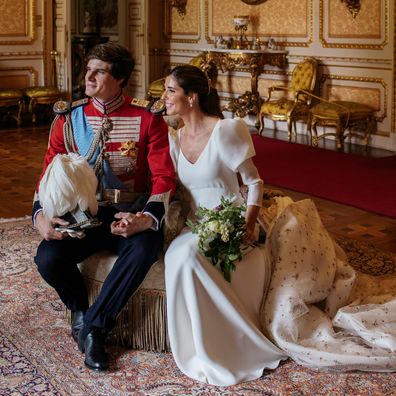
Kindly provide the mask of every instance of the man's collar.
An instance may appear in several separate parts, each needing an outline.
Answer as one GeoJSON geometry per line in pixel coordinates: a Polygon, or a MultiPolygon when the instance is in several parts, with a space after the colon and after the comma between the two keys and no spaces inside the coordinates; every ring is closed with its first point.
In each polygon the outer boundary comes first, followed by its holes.
{"type": "Polygon", "coordinates": [[[124,104],[125,100],[122,90],[116,97],[105,103],[102,102],[98,99],[94,97],[92,102],[95,108],[99,111],[104,114],[109,114],[119,108],[124,104]]]}

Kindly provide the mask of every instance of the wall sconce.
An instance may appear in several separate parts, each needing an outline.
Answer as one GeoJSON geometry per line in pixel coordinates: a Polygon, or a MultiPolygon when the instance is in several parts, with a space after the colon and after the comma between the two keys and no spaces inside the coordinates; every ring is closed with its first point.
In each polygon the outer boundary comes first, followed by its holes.
{"type": "Polygon", "coordinates": [[[177,11],[182,18],[186,15],[186,10],[187,0],[171,0],[170,3],[172,7],[176,7],[177,9],[177,11]]]}
{"type": "Polygon", "coordinates": [[[360,0],[341,0],[342,3],[345,3],[346,6],[352,15],[353,18],[355,18],[359,12],[361,7],[360,0]]]}

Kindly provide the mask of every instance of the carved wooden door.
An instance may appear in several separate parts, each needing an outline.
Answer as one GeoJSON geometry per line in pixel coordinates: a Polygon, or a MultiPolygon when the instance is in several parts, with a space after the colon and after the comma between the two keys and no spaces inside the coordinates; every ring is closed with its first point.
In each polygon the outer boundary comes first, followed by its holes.
{"type": "Polygon", "coordinates": [[[123,30],[120,23],[119,37],[120,35],[120,42],[126,45],[130,49],[135,61],[135,67],[130,79],[128,86],[126,88],[127,93],[133,97],[144,98],[148,84],[148,51],[147,28],[146,20],[147,10],[146,0],[130,0],[127,4],[127,11],[123,15],[121,8],[119,13],[125,17],[125,27],[123,30]]]}

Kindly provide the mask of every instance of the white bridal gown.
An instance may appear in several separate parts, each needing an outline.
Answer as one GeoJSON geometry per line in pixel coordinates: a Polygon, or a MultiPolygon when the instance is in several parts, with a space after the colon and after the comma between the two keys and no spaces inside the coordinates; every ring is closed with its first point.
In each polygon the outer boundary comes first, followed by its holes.
{"type": "MultiPolygon", "coordinates": [[[[267,287],[271,272],[270,263],[263,248],[255,248],[246,255],[242,261],[237,263],[236,271],[231,273],[231,284],[225,280],[220,270],[198,252],[198,237],[185,228],[180,235],[172,242],[165,255],[168,323],[168,329],[173,356],[179,368],[188,376],[203,382],[218,385],[229,385],[258,378],[262,375],[265,368],[275,368],[286,355],[263,335],[259,322],[259,314],[264,291],[267,287]]],[[[226,196],[232,193],[239,197],[239,183],[235,172],[240,165],[255,154],[249,132],[243,120],[218,120],[206,146],[197,161],[193,164],[185,158],[178,145],[179,135],[174,140],[170,137],[171,153],[179,179],[191,194],[191,218],[199,205],[209,208],[213,208],[219,205],[221,196],[226,196]]],[[[249,184],[257,182],[258,174],[248,174],[241,172],[245,183],[249,184]]]]}
{"type": "MultiPolygon", "coordinates": [[[[198,252],[198,237],[186,229],[172,242],[165,255],[168,322],[168,328],[172,352],[180,370],[194,379],[216,385],[230,385],[260,377],[265,368],[276,368],[281,360],[289,357],[308,367],[337,370],[353,370],[396,371],[396,278],[373,278],[356,272],[347,262],[345,254],[324,229],[314,204],[311,200],[293,201],[287,197],[275,199],[271,207],[260,212],[267,229],[267,239],[264,247],[252,249],[236,267],[236,271],[231,274],[231,284],[226,281],[220,271],[198,252]]],[[[221,195],[238,194],[239,185],[234,171],[255,153],[249,133],[242,120],[219,120],[198,160],[192,165],[179,149],[178,136],[170,139],[171,153],[180,182],[191,192],[191,214],[195,213],[197,205],[213,208],[219,204],[221,195]]],[[[257,176],[241,171],[245,184],[254,183],[257,176]]]]}

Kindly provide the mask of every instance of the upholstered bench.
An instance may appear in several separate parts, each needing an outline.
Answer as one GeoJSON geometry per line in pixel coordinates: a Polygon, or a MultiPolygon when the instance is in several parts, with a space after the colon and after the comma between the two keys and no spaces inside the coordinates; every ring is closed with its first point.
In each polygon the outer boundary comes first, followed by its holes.
{"type": "Polygon", "coordinates": [[[347,136],[354,136],[362,139],[367,148],[371,134],[375,129],[375,121],[374,110],[370,107],[366,105],[349,101],[334,101],[332,102],[322,102],[314,106],[310,110],[310,128],[313,133],[313,145],[317,147],[319,139],[331,135],[335,136],[337,148],[342,149],[344,141],[347,136]],[[317,129],[317,125],[326,126],[331,126],[336,128],[335,133],[326,132],[318,136],[317,129]],[[360,127],[365,132],[357,133],[352,130],[356,127],[360,127]],[[345,133],[346,129],[350,132],[345,133]]]}
{"type": "MultiPolygon", "coordinates": [[[[167,331],[166,302],[164,274],[164,263],[162,258],[154,263],[142,284],[128,302],[119,315],[115,326],[108,336],[108,343],[125,345],[135,349],[154,351],[170,351],[169,341],[167,331]]],[[[92,304],[98,295],[105,279],[113,266],[117,256],[107,251],[101,251],[91,256],[78,265],[86,282],[89,295],[89,303],[92,304]]]]}
{"type": "Polygon", "coordinates": [[[0,90],[0,110],[5,110],[7,114],[14,118],[17,122],[18,126],[22,125],[21,124],[21,114],[24,106],[23,97],[23,93],[21,90],[13,89],[9,89],[5,90],[0,90]]]}
{"type": "MultiPolygon", "coordinates": [[[[62,96],[60,91],[54,87],[48,87],[35,86],[24,89],[24,94],[29,100],[29,105],[28,110],[30,114],[31,112],[32,118],[33,125],[36,121],[36,109],[37,105],[53,105],[56,101],[60,100],[62,96]]],[[[52,112],[52,107],[50,109],[52,112]]]]}

